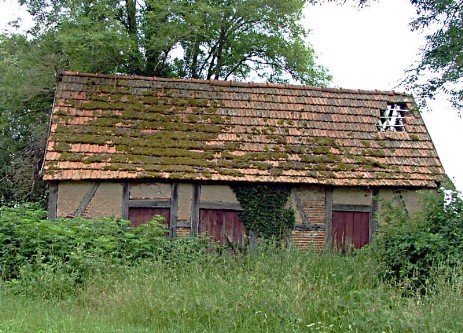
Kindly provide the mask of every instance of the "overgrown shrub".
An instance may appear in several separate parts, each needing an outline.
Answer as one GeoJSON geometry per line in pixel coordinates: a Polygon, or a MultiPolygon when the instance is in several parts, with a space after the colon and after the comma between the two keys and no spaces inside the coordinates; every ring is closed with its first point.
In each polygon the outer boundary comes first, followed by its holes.
{"type": "Polygon", "coordinates": [[[458,192],[448,191],[422,193],[422,210],[413,217],[409,217],[403,204],[396,201],[384,203],[384,208],[379,216],[379,226],[376,241],[373,245],[375,254],[384,266],[384,276],[389,280],[398,282],[410,290],[420,290],[434,283],[436,276],[432,272],[443,271],[437,267],[448,266],[453,267],[463,264],[463,202],[458,192]]]}
{"type": "Polygon", "coordinates": [[[16,207],[0,207],[0,278],[4,280],[20,279],[39,270],[50,271],[63,271],[75,276],[76,280],[80,279],[89,271],[105,266],[109,262],[130,263],[143,258],[153,258],[162,254],[168,241],[164,236],[165,228],[160,224],[162,217],[156,217],[151,221],[136,228],[130,228],[126,220],[111,218],[105,218],[90,220],[82,218],[50,220],[46,219],[47,213],[36,206],[29,204],[24,204],[16,207]]]}
{"type": "Polygon", "coordinates": [[[129,221],[113,218],[104,218],[91,220],[82,218],[48,220],[46,211],[33,204],[24,204],[16,207],[0,207],[0,282],[12,292],[45,298],[61,298],[71,294],[90,277],[96,274],[105,274],[109,271],[120,270],[146,260],[153,261],[158,260],[172,266],[181,266],[189,262],[207,260],[205,254],[217,252],[211,249],[211,243],[204,237],[185,238],[169,241],[165,236],[166,229],[161,216],[156,216],[150,221],[135,228],[129,227],[129,221]]]}

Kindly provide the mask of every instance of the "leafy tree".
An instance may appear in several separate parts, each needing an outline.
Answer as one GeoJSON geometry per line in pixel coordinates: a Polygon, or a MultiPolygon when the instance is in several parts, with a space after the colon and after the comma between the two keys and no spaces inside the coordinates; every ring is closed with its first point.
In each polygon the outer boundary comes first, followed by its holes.
{"type": "Polygon", "coordinates": [[[328,76],[323,68],[315,64],[313,50],[306,44],[307,31],[299,24],[305,0],[280,1],[257,0],[248,1],[238,0],[176,0],[168,2],[148,1],[143,23],[148,25],[144,30],[150,38],[144,44],[148,53],[158,50],[163,50],[163,63],[178,50],[182,50],[184,55],[172,63],[178,76],[207,79],[230,79],[247,80],[252,73],[267,81],[284,81],[290,78],[302,83],[318,85],[326,85],[328,76]],[[151,21],[169,22],[169,25],[152,26],[151,21]],[[164,36],[160,41],[158,35],[164,36]]]}
{"type": "Polygon", "coordinates": [[[454,105],[461,108],[463,105],[463,89],[462,89],[463,77],[463,2],[454,0],[411,0],[411,2],[416,8],[419,17],[410,24],[414,30],[422,30],[426,31],[429,28],[434,31],[426,37],[426,45],[422,53],[422,58],[412,73],[405,81],[406,85],[414,89],[418,96],[422,98],[432,98],[440,91],[449,94],[454,105]],[[425,77],[425,80],[419,80],[425,77]]]}
{"type": "Polygon", "coordinates": [[[55,75],[57,67],[61,67],[61,57],[57,52],[52,52],[54,40],[45,35],[41,38],[30,41],[25,36],[17,35],[0,36],[0,98],[0,143],[2,148],[0,152],[0,202],[32,200],[36,201],[43,199],[43,185],[38,174],[45,144],[47,124],[52,101],[54,88],[56,84],[55,75]]]}
{"type": "Polygon", "coordinates": [[[43,196],[43,186],[38,175],[46,139],[46,131],[58,73],[64,70],[106,73],[116,73],[185,78],[250,80],[259,78],[264,81],[283,82],[290,81],[308,84],[325,85],[330,78],[325,69],[316,64],[313,51],[305,40],[307,32],[299,23],[303,6],[309,0],[290,0],[282,2],[271,0],[172,0],[164,1],[146,0],[140,4],[133,0],[18,0],[19,4],[24,5],[33,18],[35,26],[25,34],[0,35],[0,142],[4,148],[0,153],[0,202],[36,200],[43,196]]]}
{"type": "Polygon", "coordinates": [[[136,1],[100,0],[96,1],[18,0],[22,4],[26,5],[35,20],[34,35],[40,34],[44,30],[53,30],[62,46],[62,50],[69,58],[69,66],[72,70],[210,79],[227,79],[248,80],[252,74],[266,81],[283,82],[291,80],[302,83],[316,85],[325,85],[330,78],[325,69],[316,64],[313,51],[306,41],[307,31],[300,23],[303,7],[309,0],[274,1],[270,0],[176,0],[162,1],[148,0],[137,6],[136,1]]]}

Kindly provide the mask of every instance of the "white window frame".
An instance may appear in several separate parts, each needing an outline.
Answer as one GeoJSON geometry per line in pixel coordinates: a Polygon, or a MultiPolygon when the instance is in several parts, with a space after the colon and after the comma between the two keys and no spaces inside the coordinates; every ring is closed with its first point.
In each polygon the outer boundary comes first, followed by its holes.
{"type": "Polygon", "coordinates": [[[388,131],[401,132],[405,131],[405,116],[408,111],[405,104],[397,103],[387,103],[387,110],[380,110],[380,115],[379,120],[377,126],[379,131],[388,131]]]}

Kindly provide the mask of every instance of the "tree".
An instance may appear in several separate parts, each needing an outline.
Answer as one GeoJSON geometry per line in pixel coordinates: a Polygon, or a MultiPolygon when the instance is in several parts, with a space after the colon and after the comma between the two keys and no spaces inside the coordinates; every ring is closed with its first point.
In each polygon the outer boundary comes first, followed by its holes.
{"type": "Polygon", "coordinates": [[[261,77],[264,81],[286,81],[290,79],[306,84],[323,85],[327,83],[328,76],[323,68],[315,64],[313,51],[305,41],[308,32],[298,23],[300,21],[305,0],[278,1],[258,0],[247,1],[241,0],[178,0],[163,2],[149,0],[144,15],[144,24],[148,24],[144,30],[150,38],[144,43],[148,54],[156,50],[163,50],[162,64],[179,49],[184,53],[173,62],[174,71],[178,76],[207,79],[230,79],[247,80],[251,74],[261,77]],[[149,25],[153,21],[170,23],[167,25],[149,25]],[[159,41],[158,35],[165,36],[159,41]]]}
{"type": "Polygon", "coordinates": [[[411,0],[411,2],[416,8],[419,17],[410,24],[414,30],[429,30],[434,31],[426,36],[426,45],[422,52],[422,59],[404,81],[407,86],[413,89],[416,94],[423,100],[427,98],[433,98],[437,93],[441,91],[451,96],[451,100],[456,107],[463,108],[463,2],[454,0],[411,0]]]}
{"type": "Polygon", "coordinates": [[[94,1],[54,0],[20,0],[28,9],[35,19],[35,35],[45,30],[53,30],[70,60],[69,66],[75,70],[149,75],[186,77],[208,79],[230,79],[247,80],[252,73],[266,81],[294,81],[307,84],[326,85],[330,78],[325,69],[315,63],[314,53],[306,41],[307,31],[300,23],[303,8],[308,0],[275,1],[271,0],[172,0],[166,1],[148,0],[137,6],[135,1],[103,0],[94,1]]]}
{"type": "Polygon", "coordinates": [[[55,75],[56,69],[63,66],[60,54],[52,51],[54,47],[54,40],[45,34],[39,39],[29,41],[25,36],[17,35],[0,36],[0,98],[0,144],[2,148],[0,152],[0,202],[31,200],[37,201],[43,198],[43,186],[38,175],[46,139],[47,125],[53,97],[53,93],[56,82],[55,75]]]}
{"type": "Polygon", "coordinates": [[[0,142],[4,148],[0,153],[0,202],[34,200],[42,198],[43,188],[38,175],[44,150],[49,117],[57,74],[64,70],[90,72],[131,74],[155,76],[212,79],[259,80],[275,82],[295,82],[317,85],[326,85],[330,78],[325,69],[316,63],[313,51],[306,41],[307,32],[299,22],[302,16],[302,9],[307,0],[289,0],[285,1],[265,0],[171,0],[165,1],[147,0],[140,3],[132,0],[17,0],[25,6],[34,19],[35,26],[25,34],[0,35],[0,142]]]}

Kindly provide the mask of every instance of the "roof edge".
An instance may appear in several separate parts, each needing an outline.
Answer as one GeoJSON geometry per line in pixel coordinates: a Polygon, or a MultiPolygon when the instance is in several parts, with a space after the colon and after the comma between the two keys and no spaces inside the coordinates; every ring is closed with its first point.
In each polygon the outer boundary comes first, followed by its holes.
{"type": "Polygon", "coordinates": [[[412,97],[412,95],[400,92],[393,91],[377,90],[348,89],[344,88],[320,87],[316,86],[296,85],[272,83],[259,83],[235,81],[213,80],[189,79],[152,77],[135,75],[121,74],[104,74],[80,72],[64,71],[59,74],[60,81],[63,75],[81,77],[83,76],[100,78],[119,79],[122,77],[133,80],[142,80],[176,82],[192,83],[214,85],[214,86],[237,87],[260,88],[279,88],[299,90],[307,90],[338,93],[383,95],[394,96],[401,96],[412,97]]]}

